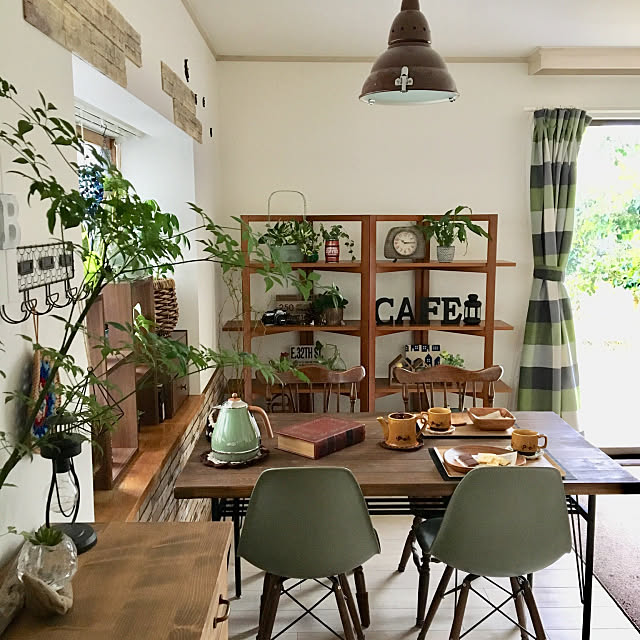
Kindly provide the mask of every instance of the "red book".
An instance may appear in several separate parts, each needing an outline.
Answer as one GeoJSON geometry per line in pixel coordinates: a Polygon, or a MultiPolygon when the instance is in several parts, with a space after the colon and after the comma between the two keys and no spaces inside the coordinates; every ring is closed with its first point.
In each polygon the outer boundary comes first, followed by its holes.
{"type": "Polygon", "coordinates": [[[277,448],[313,459],[317,459],[363,441],[365,437],[365,424],[358,422],[329,417],[322,417],[310,421],[289,426],[277,430],[277,437],[278,441],[277,448]]]}

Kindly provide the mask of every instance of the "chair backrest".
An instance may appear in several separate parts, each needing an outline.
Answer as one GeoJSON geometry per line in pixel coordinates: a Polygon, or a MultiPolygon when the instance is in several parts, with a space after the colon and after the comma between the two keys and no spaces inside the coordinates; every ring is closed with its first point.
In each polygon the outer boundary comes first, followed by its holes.
{"type": "Polygon", "coordinates": [[[380,551],[380,546],[358,483],[349,469],[328,467],[270,469],[263,472],[256,483],[247,510],[238,549],[239,555],[254,565],[274,575],[292,578],[319,578],[332,576],[351,571],[380,551]]]}
{"type": "Polygon", "coordinates": [[[358,385],[364,378],[366,374],[366,369],[360,365],[344,371],[335,371],[319,365],[306,365],[297,368],[308,378],[309,382],[303,381],[292,372],[277,373],[278,381],[271,383],[258,371],[256,375],[257,380],[265,386],[265,396],[268,412],[273,412],[277,409],[297,413],[301,411],[301,405],[300,400],[301,394],[310,394],[311,412],[315,412],[315,392],[322,392],[322,412],[330,412],[330,402],[332,393],[335,397],[335,411],[340,413],[340,396],[348,394],[350,401],[350,411],[354,413],[358,390],[358,385]]]}
{"type": "Polygon", "coordinates": [[[475,575],[494,577],[515,577],[538,571],[549,566],[571,549],[570,527],[563,484],[559,471],[553,468],[486,467],[473,470],[464,477],[454,492],[431,550],[432,555],[450,566],[475,575]]]}
{"type": "Polygon", "coordinates": [[[472,395],[474,408],[478,399],[486,396],[489,406],[493,406],[493,400],[495,393],[495,383],[503,376],[503,368],[499,365],[476,371],[472,371],[457,367],[446,365],[440,365],[415,372],[400,368],[394,370],[396,379],[403,385],[402,390],[405,410],[408,410],[409,398],[411,391],[411,386],[415,385],[415,391],[418,395],[420,410],[427,410],[433,406],[441,406],[448,407],[447,393],[452,392],[458,394],[458,409],[462,412],[467,394],[472,395]],[[443,395],[443,405],[437,405],[434,401],[434,395],[435,391],[441,391],[443,395]]]}

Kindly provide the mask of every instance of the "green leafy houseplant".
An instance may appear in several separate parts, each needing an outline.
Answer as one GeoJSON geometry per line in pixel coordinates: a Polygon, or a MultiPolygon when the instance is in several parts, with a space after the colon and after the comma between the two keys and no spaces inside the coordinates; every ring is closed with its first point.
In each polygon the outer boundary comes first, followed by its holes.
{"type": "Polygon", "coordinates": [[[323,225],[321,223],[320,234],[325,242],[332,241],[339,241],[340,239],[344,239],[344,243],[350,256],[352,261],[355,261],[355,256],[353,250],[355,244],[348,234],[340,224],[333,225],[328,229],[323,225]]]}
{"type": "MultiPolygon", "coordinates": [[[[305,220],[286,220],[280,221],[269,227],[265,233],[261,236],[259,242],[267,245],[272,248],[290,247],[294,246],[298,248],[305,262],[317,262],[319,255],[320,242],[318,233],[314,230],[312,222],[305,220]]],[[[278,251],[274,252],[272,249],[272,254],[287,255],[278,251]]],[[[291,262],[295,262],[299,260],[291,260],[291,262]]]]}
{"type": "Polygon", "coordinates": [[[449,262],[453,260],[454,254],[453,244],[457,240],[462,243],[468,244],[468,231],[485,238],[489,238],[489,234],[480,226],[472,222],[469,216],[459,214],[468,209],[469,215],[473,213],[471,207],[460,205],[453,209],[449,210],[439,217],[429,216],[424,216],[421,227],[428,242],[435,236],[438,246],[438,259],[442,262],[449,262]],[[447,251],[440,250],[451,248],[447,251]]]}
{"type": "Polygon", "coordinates": [[[73,124],[58,117],[56,107],[40,94],[40,104],[31,108],[21,105],[14,86],[0,77],[0,99],[12,104],[18,115],[17,124],[0,124],[0,142],[13,150],[13,173],[23,177],[27,184],[28,202],[37,199],[45,206],[48,231],[65,241],[84,265],[90,264],[78,289],[81,294],[67,309],[66,316],[52,315],[46,319],[62,323],[62,339],[57,347],[48,346],[23,336],[51,365],[35,399],[21,389],[6,392],[6,402],[19,404],[24,410],[15,412],[20,418],[10,431],[0,423],[0,449],[6,454],[0,467],[0,489],[7,484],[8,477],[19,462],[39,451],[73,439],[93,441],[95,436],[116,426],[118,419],[116,408],[99,403],[94,391],[109,384],[94,373],[108,357],[126,357],[176,377],[217,367],[237,366],[257,368],[272,380],[275,370],[251,353],[183,345],[155,334],[150,322],[142,318],[124,326],[116,326],[128,336],[121,347],[113,347],[106,336],[91,336],[97,343],[101,361],[88,370],[79,365],[71,353],[75,341],[86,334],[84,323],[90,308],[109,284],[138,275],[161,274],[189,261],[182,256],[183,248],[189,246],[189,236],[198,232],[204,258],[196,260],[219,263],[224,273],[244,267],[245,262],[236,233],[244,237],[268,289],[276,284],[293,286],[308,298],[314,280],[271,258],[259,245],[259,239],[240,219],[238,229],[218,226],[195,204],[189,205],[202,221],[196,228],[182,231],[176,216],[161,209],[157,203],[140,199],[133,187],[110,161],[95,152],[93,171],[109,186],[101,199],[66,186],[53,173],[46,157],[33,140],[48,140],[48,150],[57,153],[75,178],[81,173],[81,167],[69,157],[85,156],[85,148],[73,124]],[[62,400],[44,432],[36,434],[32,427],[50,391],[62,400]],[[68,241],[70,230],[83,238],[78,242],[68,241]]]}
{"type": "Polygon", "coordinates": [[[464,360],[462,356],[458,354],[452,354],[445,350],[440,353],[441,364],[445,365],[456,366],[454,367],[464,368],[465,364],[464,360]]]}
{"type": "Polygon", "coordinates": [[[341,293],[338,287],[334,283],[319,294],[313,297],[312,308],[315,316],[319,323],[326,325],[337,326],[341,324],[343,319],[343,310],[348,305],[348,301],[341,293]]]}

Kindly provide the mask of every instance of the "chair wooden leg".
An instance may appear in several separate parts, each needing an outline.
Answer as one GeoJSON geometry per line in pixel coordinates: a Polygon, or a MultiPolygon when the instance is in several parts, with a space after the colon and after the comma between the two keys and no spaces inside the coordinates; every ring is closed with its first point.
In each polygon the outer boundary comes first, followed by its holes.
{"type": "Polygon", "coordinates": [[[260,620],[257,640],[270,640],[274,626],[283,580],[283,578],[266,573],[265,578],[264,601],[262,613],[260,620]]]}
{"type": "Polygon", "coordinates": [[[263,620],[262,619],[265,603],[267,595],[268,587],[270,580],[267,579],[269,574],[265,574],[263,582],[263,587],[260,599],[259,621],[263,620]]]}
{"type": "Polygon", "coordinates": [[[360,566],[354,569],[354,576],[356,587],[356,598],[362,627],[367,628],[370,626],[370,612],[368,596],[363,568],[360,566]]]}
{"type": "Polygon", "coordinates": [[[531,587],[527,581],[523,579],[524,593],[524,597],[532,622],[536,638],[536,640],[546,640],[546,636],[544,630],[540,616],[531,587]]]}
{"type": "Polygon", "coordinates": [[[423,553],[422,560],[419,572],[419,576],[418,597],[417,608],[416,627],[420,627],[424,621],[430,578],[430,568],[431,558],[430,554],[423,553]]]}
{"type": "Polygon", "coordinates": [[[343,627],[345,640],[355,640],[352,624],[349,615],[344,594],[338,579],[332,576],[330,579],[333,585],[333,589],[341,621],[343,627]]]}
{"type": "Polygon", "coordinates": [[[459,593],[457,605],[455,609],[455,612],[450,634],[450,640],[459,640],[467,602],[471,583],[475,576],[467,576],[464,580],[459,593]]]}
{"type": "Polygon", "coordinates": [[[424,640],[440,605],[443,599],[453,572],[453,568],[449,566],[446,566],[443,574],[437,588],[430,606],[424,623],[418,636],[418,640],[424,640]]]}
{"type": "MultiPolygon", "coordinates": [[[[522,627],[527,628],[527,621],[524,602],[524,597],[520,589],[520,583],[516,577],[511,577],[510,582],[512,591],[515,597],[515,605],[518,622],[522,627]]],[[[523,640],[527,640],[528,634],[523,630],[521,630],[521,636],[523,640]]]]}
{"type": "Polygon", "coordinates": [[[350,615],[357,640],[364,640],[364,635],[359,616],[347,577],[345,574],[340,574],[338,577],[346,602],[348,610],[350,615]]]}

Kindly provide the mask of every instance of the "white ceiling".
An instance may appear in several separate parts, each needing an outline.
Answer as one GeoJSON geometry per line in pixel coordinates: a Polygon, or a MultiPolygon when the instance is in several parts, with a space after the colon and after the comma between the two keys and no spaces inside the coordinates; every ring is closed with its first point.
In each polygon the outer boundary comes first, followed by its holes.
{"type": "MultiPolygon", "coordinates": [[[[528,55],[537,46],[635,46],[639,45],[640,0],[423,0],[421,6],[431,25],[434,48],[447,57],[519,57],[528,55]]],[[[268,56],[373,57],[385,49],[390,26],[402,0],[183,0],[218,56],[268,56]]]]}

